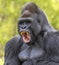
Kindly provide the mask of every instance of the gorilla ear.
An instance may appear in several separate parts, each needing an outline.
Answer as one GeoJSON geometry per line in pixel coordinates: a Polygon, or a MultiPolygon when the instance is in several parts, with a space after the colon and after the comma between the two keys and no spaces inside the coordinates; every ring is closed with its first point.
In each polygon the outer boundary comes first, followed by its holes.
{"type": "Polygon", "coordinates": [[[40,21],[42,27],[42,31],[47,32],[56,31],[49,23],[45,14],[40,8],[39,10],[38,19],[38,23],[40,21]]]}

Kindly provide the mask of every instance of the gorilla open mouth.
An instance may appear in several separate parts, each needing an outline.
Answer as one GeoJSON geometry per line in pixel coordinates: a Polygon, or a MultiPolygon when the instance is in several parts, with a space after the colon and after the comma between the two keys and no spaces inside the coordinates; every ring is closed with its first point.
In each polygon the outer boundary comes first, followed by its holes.
{"type": "Polygon", "coordinates": [[[29,32],[25,32],[23,30],[20,34],[22,37],[24,43],[29,43],[31,41],[31,37],[29,32]]]}

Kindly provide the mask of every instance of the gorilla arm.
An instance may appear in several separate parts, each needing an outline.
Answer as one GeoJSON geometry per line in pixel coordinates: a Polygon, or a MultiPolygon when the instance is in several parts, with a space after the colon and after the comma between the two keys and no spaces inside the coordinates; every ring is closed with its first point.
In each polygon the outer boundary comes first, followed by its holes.
{"type": "Polygon", "coordinates": [[[56,32],[51,32],[47,33],[47,34],[44,38],[44,47],[46,51],[49,56],[50,60],[57,62],[59,62],[59,32],[58,31],[56,32]]]}
{"type": "Polygon", "coordinates": [[[9,41],[7,43],[5,47],[5,61],[4,65],[20,65],[20,60],[19,62],[17,55],[18,57],[17,52],[18,48],[20,48],[20,44],[18,44],[19,40],[20,40],[20,36],[17,36],[13,38],[9,41]]]}

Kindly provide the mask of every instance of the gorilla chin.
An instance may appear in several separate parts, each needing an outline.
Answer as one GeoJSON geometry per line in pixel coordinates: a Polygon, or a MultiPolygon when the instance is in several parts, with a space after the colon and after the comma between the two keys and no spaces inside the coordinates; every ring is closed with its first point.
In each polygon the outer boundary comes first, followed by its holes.
{"type": "Polygon", "coordinates": [[[21,32],[20,33],[21,37],[24,43],[30,43],[31,41],[31,36],[29,32],[27,31],[23,31],[21,32]]]}

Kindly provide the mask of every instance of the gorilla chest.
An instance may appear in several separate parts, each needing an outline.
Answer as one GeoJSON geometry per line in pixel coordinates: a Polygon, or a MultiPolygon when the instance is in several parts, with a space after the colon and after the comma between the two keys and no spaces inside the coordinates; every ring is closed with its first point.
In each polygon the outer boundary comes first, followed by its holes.
{"type": "Polygon", "coordinates": [[[37,47],[33,46],[35,47],[30,48],[32,47],[28,47],[20,52],[18,56],[20,60],[21,60],[24,61],[22,60],[32,59],[40,57],[44,54],[44,52],[41,48],[37,47]]]}

